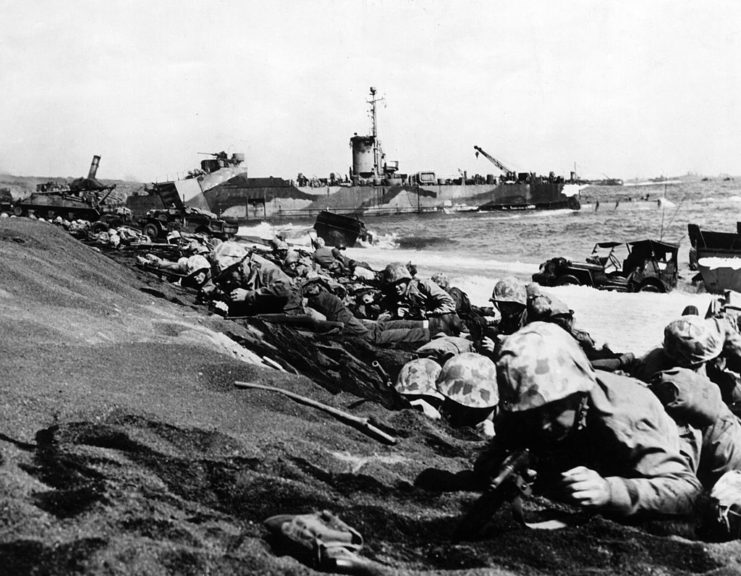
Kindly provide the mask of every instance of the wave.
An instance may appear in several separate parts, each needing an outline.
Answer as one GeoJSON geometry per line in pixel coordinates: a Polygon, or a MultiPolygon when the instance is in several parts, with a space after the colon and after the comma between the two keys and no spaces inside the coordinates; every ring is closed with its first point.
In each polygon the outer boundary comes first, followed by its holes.
{"type": "Polygon", "coordinates": [[[347,249],[348,256],[359,261],[364,261],[376,269],[381,269],[391,262],[411,262],[417,266],[420,276],[428,278],[436,272],[446,273],[450,278],[475,275],[491,279],[507,274],[529,279],[532,274],[540,267],[536,264],[517,261],[504,261],[482,257],[476,254],[462,255],[460,251],[450,252],[427,250],[422,251],[399,248],[392,251],[374,245],[366,248],[351,248],[347,249]]]}
{"type": "Polygon", "coordinates": [[[397,243],[399,249],[413,249],[418,250],[431,247],[445,245],[457,244],[457,241],[442,237],[420,237],[415,236],[411,237],[404,237],[399,239],[397,243]]]}

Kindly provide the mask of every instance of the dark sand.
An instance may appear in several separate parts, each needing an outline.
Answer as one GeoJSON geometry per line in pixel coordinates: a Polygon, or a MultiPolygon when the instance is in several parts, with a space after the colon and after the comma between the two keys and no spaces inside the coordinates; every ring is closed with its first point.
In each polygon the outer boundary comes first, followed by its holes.
{"type": "MultiPolygon", "coordinates": [[[[595,515],[578,526],[556,531],[531,531],[516,524],[506,506],[495,516],[482,540],[453,544],[451,537],[458,517],[478,496],[472,491],[429,491],[414,485],[425,468],[452,473],[468,469],[482,443],[469,431],[453,431],[409,410],[391,411],[346,392],[333,394],[308,378],[253,364],[265,353],[251,354],[210,328],[254,340],[257,332],[207,315],[165,284],[158,289],[141,274],[86,246],[52,225],[20,219],[1,219],[0,228],[0,330],[2,334],[0,422],[0,574],[306,574],[314,572],[290,556],[279,556],[261,523],[269,515],[329,509],[359,531],[367,542],[362,554],[400,573],[515,574],[741,574],[740,543],[707,543],[691,540],[691,526],[657,522],[642,526],[625,526],[595,515]],[[387,447],[325,413],[271,392],[235,389],[235,379],[283,387],[361,416],[373,416],[397,430],[399,444],[387,447]]],[[[556,506],[542,499],[527,502],[528,513],[537,515],[556,506]]],[[[290,361],[293,351],[276,351],[275,358],[290,361]]]]}

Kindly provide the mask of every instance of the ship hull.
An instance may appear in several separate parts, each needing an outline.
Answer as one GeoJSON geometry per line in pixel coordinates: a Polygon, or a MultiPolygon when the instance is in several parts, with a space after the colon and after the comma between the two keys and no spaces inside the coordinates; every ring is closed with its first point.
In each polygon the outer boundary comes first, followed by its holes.
{"type": "Polygon", "coordinates": [[[324,209],[337,213],[365,216],[442,211],[446,204],[464,203],[482,210],[579,208],[578,194],[580,187],[569,183],[547,181],[486,184],[355,186],[298,187],[289,181],[283,180],[272,186],[265,186],[265,179],[242,179],[240,186],[217,186],[204,193],[212,212],[234,218],[241,222],[261,220],[311,219],[324,209]]]}

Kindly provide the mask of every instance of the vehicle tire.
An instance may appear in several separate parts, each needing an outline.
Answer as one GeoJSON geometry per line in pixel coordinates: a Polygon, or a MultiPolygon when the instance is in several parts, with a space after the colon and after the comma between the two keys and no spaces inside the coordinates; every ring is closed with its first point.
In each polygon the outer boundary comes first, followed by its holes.
{"type": "Polygon", "coordinates": [[[93,223],[91,227],[91,231],[94,233],[106,232],[110,229],[109,225],[105,222],[99,221],[93,223]]]}
{"type": "Polygon", "coordinates": [[[637,291],[641,292],[664,293],[666,291],[663,285],[655,282],[645,282],[639,286],[637,291]]]}
{"type": "Polygon", "coordinates": [[[152,242],[156,243],[159,238],[160,234],[160,228],[155,224],[150,222],[143,227],[143,234],[149,237],[152,242]]]}
{"type": "Polygon", "coordinates": [[[569,274],[565,274],[560,276],[556,279],[555,286],[580,285],[582,284],[577,277],[573,275],[569,274]]]}

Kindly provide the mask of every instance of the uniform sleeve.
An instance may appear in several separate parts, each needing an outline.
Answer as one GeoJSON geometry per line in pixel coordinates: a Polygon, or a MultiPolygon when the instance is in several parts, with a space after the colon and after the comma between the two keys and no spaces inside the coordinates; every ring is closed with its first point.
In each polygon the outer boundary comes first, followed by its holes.
{"type": "Polygon", "coordinates": [[[702,487],[692,468],[687,454],[681,455],[679,434],[674,423],[664,411],[660,402],[645,402],[638,418],[614,422],[613,428],[616,432],[618,441],[626,447],[626,468],[631,470],[630,477],[610,476],[606,477],[610,490],[610,499],[606,508],[620,515],[630,515],[643,513],[677,515],[687,515],[693,512],[696,500],[702,491],[702,487]]]}
{"type": "Polygon", "coordinates": [[[698,476],[706,489],[710,489],[723,474],[731,470],[741,470],[741,423],[738,419],[729,409],[725,409],[723,413],[713,425],[703,430],[702,458],[699,463],[698,476]]]}
{"type": "Polygon", "coordinates": [[[430,281],[419,282],[427,294],[429,302],[427,315],[439,315],[453,313],[455,312],[455,303],[452,297],[435,283],[430,281]]]}
{"type": "Polygon", "coordinates": [[[268,296],[289,297],[290,293],[290,278],[278,268],[274,265],[261,270],[260,273],[262,286],[255,289],[255,295],[268,296]]]}
{"type": "Polygon", "coordinates": [[[188,267],[188,258],[184,257],[182,257],[178,259],[176,263],[177,271],[183,274],[187,273],[188,267]]]}

